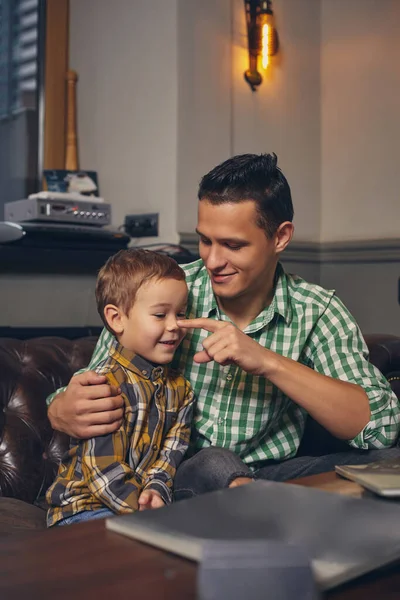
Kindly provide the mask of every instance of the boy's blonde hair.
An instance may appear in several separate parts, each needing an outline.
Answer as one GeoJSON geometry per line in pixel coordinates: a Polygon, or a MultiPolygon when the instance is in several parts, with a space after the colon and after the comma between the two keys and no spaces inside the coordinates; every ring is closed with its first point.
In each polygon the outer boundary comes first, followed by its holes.
{"type": "Polygon", "coordinates": [[[130,248],[122,250],[110,257],[100,270],[97,279],[95,292],[98,312],[106,328],[114,334],[107,322],[104,315],[104,309],[107,304],[113,304],[119,308],[127,315],[132,307],[138,290],[145,282],[154,279],[173,279],[185,281],[185,273],[175,260],[166,255],[143,249],[130,248]]]}

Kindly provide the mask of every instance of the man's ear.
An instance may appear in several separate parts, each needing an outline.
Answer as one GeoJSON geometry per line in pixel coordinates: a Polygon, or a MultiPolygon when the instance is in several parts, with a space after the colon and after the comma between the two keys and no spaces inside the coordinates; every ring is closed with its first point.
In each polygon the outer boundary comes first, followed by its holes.
{"type": "Polygon", "coordinates": [[[294,230],[294,226],[292,222],[287,221],[282,223],[278,228],[275,234],[275,249],[277,254],[283,252],[287,247],[291,241],[293,236],[294,230]]]}
{"type": "Polygon", "coordinates": [[[119,308],[111,304],[107,304],[104,309],[104,316],[110,329],[116,333],[116,334],[121,335],[124,329],[122,319],[123,313],[119,308]]]}

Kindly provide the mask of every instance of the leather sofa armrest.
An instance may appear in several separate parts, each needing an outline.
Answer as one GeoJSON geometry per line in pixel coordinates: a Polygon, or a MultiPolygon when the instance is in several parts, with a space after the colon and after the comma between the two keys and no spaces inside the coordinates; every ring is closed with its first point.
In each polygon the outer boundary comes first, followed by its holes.
{"type": "Polygon", "coordinates": [[[68,446],[68,437],[53,431],[47,416],[46,397],[57,389],[67,384],[74,372],[88,364],[96,342],[96,338],[83,338],[73,341],[62,338],[48,337],[24,341],[6,338],[0,338],[0,496],[17,498],[32,503],[44,494],[54,477],[60,458],[68,446]]]}

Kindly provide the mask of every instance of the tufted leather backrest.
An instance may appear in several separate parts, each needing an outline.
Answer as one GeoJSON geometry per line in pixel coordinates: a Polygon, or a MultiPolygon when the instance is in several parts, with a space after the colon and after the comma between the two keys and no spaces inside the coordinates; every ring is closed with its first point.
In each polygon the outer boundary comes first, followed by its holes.
{"type": "Polygon", "coordinates": [[[372,334],[365,337],[370,353],[370,361],[385,375],[398,398],[400,398],[400,338],[392,335],[372,334]]]}
{"type": "Polygon", "coordinates": [[[32,503],[46,491],[54,476],[59,461],[68,444],[67,436],[53,431],[47,418],[46,397],[58,388],[67,384],[74,372],[88,364],[96,342],[96,337],[84,338],[73,341],[61,338],[47,338],[43,337],[25,341],[10,339],[0,339],[0,495],[18,498],[32,503]]]}
{"type": "MultiPolygon", "coordinates": [[[[83,338],[73,341],[62,338],[42,338],[26,341],[11,339],[0,339],[0,495],[22,499],[32,503],[45,492],[53,479],[61,456],[68,446],[68,438],[62,434],[53,431],[47,418],[46,396],[68,383],[73,373],[89,363],[96,341],[94,337],[83,338]]],[[[389,380],[396,394],[400,398],[400,337],[376,335],[365,337],[371,351],[371,360],[389,380]]],[[[340,445],[344,443],[334,439],[321,426],[309,419],[299,453],[320,454],[341,450],[340,445]]]]}

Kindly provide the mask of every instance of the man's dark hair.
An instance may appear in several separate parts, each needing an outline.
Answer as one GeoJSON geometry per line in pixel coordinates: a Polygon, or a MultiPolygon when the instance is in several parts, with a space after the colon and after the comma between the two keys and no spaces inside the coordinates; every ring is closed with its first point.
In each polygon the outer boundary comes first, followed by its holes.
{"type": "Polygon", "coordinates": [[[198,195],[199,200],[206,200],[212,204],[237,203],[251,200],[256,203],[257,217],[257,225],[266,231],[267,237],[272,237],[281,223],[293,220],[294,213],[289,184],[282,172],[277,166],[277,154],[246,154],[234,156],[216,167],[203,177],[200,183],[198,195]]]}

